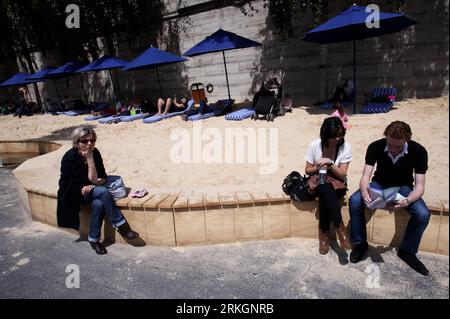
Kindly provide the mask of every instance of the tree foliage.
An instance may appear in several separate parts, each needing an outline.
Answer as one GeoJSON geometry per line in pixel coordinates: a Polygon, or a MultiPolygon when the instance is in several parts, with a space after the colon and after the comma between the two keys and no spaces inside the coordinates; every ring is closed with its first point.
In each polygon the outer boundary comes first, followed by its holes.
{"type": "Polygon", "coordinates": [[[54,53],[62,58],[84,58],[89,53],[95,57],[100,51],[96,40],[101,37],[106,44],[106,51],[112,53],[117,45],[119,37],[126,37],[130,44],[142,31],[151,32],[153,26],[161,22],[162,12],[164,7],[163,0],[98,0],[94,1],[82,0],[77,1],[69,0],[0,0],[0,24],[2,35],[0,39],[0,59],[9,56],[27,57],[32,52],[54,53]],[[67,16],[66,6],[72,3],[78,4],[80,11],[80,28],[68,29],[65,24],[67,16]]]}
{"type": "MultiPolygon", "coordinates": [[[[268,13],[272,20],[277,33],[283,38],[293,37],[294,24],[303,22],[306,16],[309,15],[312,19],[312,24],[305,26],[306,30],[310,29],[317,26],[328,18],[328,5],[330,1],[326,0],[263,0],[263,8],[268,8],[268,13]]],[[[253,4],[256,1],[252,0],[245,1],[236,0],[238,5],[244,14],[249,15],[259,12],[253,4]]],[[[397,11],[401,8],[405,1],[403,0],[384,0],[382,2],[384,10],[391,11],[397,11]]],[[[373,3],[373,0],[360,0],[358,5],[367,5],[373,3]]],[[[347,7],[341,9],[347,9],[347,7]]]]}
{"type": "MultiPolygon", "coordinates": [[[[304,0],[263,0],[263,7],[268,9],[268,13],[272,20],[277,33],[283,38],[293,37],[294,23],[303,21],[307,14],[312,14],[313,26],[317,26],[327,14],[328,0],[312,0],[308,1],[304,0]]],[[[252,3],[254,1],[248,1],[244,4],[240,4],[242,12],[247,15],[250,15],[258,11],[252,3]]]]}

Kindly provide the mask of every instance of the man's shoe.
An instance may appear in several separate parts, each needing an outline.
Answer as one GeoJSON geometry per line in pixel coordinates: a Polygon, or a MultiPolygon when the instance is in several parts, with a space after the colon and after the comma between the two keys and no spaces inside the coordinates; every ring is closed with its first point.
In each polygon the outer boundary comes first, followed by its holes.
{"type": "Polygon", "coordinates": [[[364,243],[362,243],[355,246],[350,255],[350,260],[352,263],[356,263],[360,262],[363,258],[368,249],[368,243],[366,242],[364,243]]]}
{"type": "Polygon", "coordinates": [[[92,248],[94,249],[97,254],[102,255],[107,253],[107,251],[105,247],[99,242],[89,242],[92,248]]]}
{"type": "Polygon", "coordinates": [[[425,276],[429,276],[429,271],[425,266],[416,256],[416,255],[400,248],[397,254],[400,259],[401,259],[409,266],[414,270],[419,273],[425,276]]]}
{"type": "Polygon", "coordinates": [[[323,255],[327,254],[329,251],[329,231],[324,232],[319,228],[319,253],[323,255]]]}
{"type": "Polygon", "coordinates": [[[117,230],[121,234],[124,239],[128,240],[132,240],[138,237],[139,235],[139,234],[131,230],[130,226],[129,226],[128,222],[125,222],[123,225],[119,226],[117,230]]]}

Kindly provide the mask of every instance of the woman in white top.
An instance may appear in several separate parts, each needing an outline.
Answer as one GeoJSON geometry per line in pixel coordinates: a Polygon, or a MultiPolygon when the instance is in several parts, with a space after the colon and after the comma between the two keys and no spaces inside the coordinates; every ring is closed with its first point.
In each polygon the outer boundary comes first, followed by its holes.
{"type": "MultiPolygon", "coordinates": [[[[305,173],[310,176],[318,174],[320,170],[325,170],[327,175],[343,182],[346,182],[346,175],[349,164],[352,159],[351,147],[344,139],[346,131],[340,119],[335,117],[331,117],[324,120],[320,130],[320,138],[310,143],[306,156],[306,164],[305,173]]],[[[319,196],[319,252],[322,254],[327,254],[329,250],[329,238],[330,224],[332,221],[337,231],[341,248],[346,250],[351,248],[345,226],[342,221],[341,208],[340,210],[339,199],[345,196],[346,189],[335,190],[331,184],[327,181],[323,184],[319,184],[318,179],[311,179],[315,181],[313,187],[315,189],[314,195],[319,196]]]]}

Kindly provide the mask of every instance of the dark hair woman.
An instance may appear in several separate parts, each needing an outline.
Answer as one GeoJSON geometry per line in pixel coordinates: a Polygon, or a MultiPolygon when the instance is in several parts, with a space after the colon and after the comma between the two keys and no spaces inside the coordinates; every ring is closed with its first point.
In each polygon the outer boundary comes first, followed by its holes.
{"type": "Polygon", "coordinates": [[[131,230],[129,225],[121,212],[116,206],[113,198],[107,188],[101,185],[106,183],[107,177],[100,152],[96,149],[95,145],[97,138],[96,132],[92,128],[86,127],[78,127],[72,134],[73,148],[66,152],[62,159],[61,166],[61,175],[59,183],[57,210],[57,216],[58,226],[79,230],[80,222],[79,216],[80,206],[83,203],[91,203],[91,220],[89,231],[88,241],[97,254],[106,254],[107,250],[100,242],[100,236],[104,215],[125,239],[130,240],[139,236],[139,234],[131,230]]]}
{"type": "MultiPolygon", "coordinates": [[[[306,164],[305,173],[311,176],[323,171],[326,175],[345,183],[347,170],[352,159],[351,147],[344,139],[346,131],[340,119],[335,117],[331,117],[324,120],[320,130],[320,138],[310,143],[306,156],[306,164]]],[[[351,248],[345,226],[342,221],[342,216],[339,203],[339,199],[346,195],[346,188],[335,190],[331,183],[326,180],[324,183],[315,182],[315,191],[314,195],[319,197],[319,252],[322,254],[327,254],[329,250],[329,239],[330,223],[332,222],[337,230],[341,248],[346,250],[351,248]]]]}

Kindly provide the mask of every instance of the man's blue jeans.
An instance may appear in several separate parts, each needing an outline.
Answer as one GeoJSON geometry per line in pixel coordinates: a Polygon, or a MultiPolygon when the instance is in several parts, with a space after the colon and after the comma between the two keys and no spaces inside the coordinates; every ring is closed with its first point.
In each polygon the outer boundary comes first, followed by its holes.
{"type": "MultiPolygon", "coordinates": [[[[411,253],[416,254],[423,234],[428,224],[430,217],[430,213],[425,203],[421,197],[420,199],[410,204],[406,209],[410,214],[410,218],[400,248],[411,253]]],[[[357,191],[350,197],[349,204],[351,223],[352,244],[356,245],[367,242],[366,224],[365,215],[365,204],[360,191],[357,191]]],[[[399,190],[400,194],[406,197],[412,192],[411,188],[407,186],[401,186],[399,190]]],[[[382,189],[382,188],[377,182],[371,182],[370,187],[382,189]]]]}
{"type": "Polygon", "coordinates": [[[84,198],[84,202],[91,202],[91,220],[88,238],[89,242],[98,242],[100,239],[101,229],[104,217],[106,216],[113,226],[116,228],[122,225],[126,222],[124,217],[120,210],[117,207],[112,196],[106,187],[101,186],[97,186],[84,198]]]}

